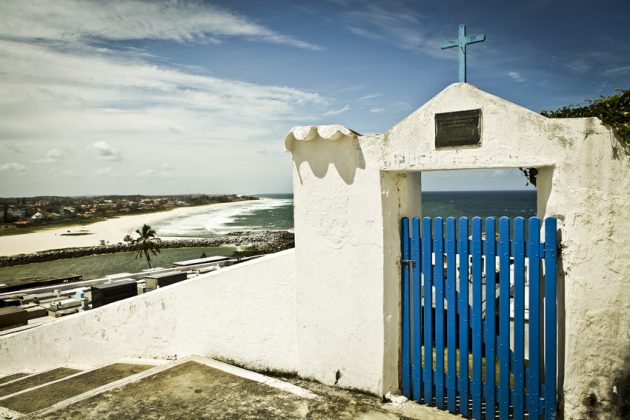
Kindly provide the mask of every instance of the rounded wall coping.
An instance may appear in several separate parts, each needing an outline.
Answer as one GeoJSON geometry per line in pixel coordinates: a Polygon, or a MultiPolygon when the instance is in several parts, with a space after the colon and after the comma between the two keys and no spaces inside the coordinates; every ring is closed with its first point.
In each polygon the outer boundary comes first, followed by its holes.
{"type": "Polygon", "coordinates": [[[335,124],[333,125],[325,125],[315,126],[311,125],[294,127],[290,130],[285,139],[285,150],[291,152],[294,150],[294,141],[311,141],[319,138],[324,140],[335,141],[345,138],[356,139],[360,134],[342,125],[335,124]]]}

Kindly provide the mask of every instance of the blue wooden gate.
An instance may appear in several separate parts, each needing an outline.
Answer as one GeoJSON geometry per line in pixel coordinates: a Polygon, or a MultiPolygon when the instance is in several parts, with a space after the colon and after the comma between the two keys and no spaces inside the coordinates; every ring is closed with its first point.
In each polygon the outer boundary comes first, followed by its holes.
{"type": "Polygon", "coordinates": [[[527,222],[519,216],[512,221],[505,216],[499,219],[497,236],[495,218],[486,218],[482,228],[482,218],[438,218],[405,218],[401,219],[402,283],[402,360],[401,385],[403,394],[411,399],[472,418],[552,419],[556,417],[556,368],[557,364],[556,277],[557,250],[555,218],[545,218],[545,237],[542,243],[540,237],[541,219],[532,216],[527,222]]]}

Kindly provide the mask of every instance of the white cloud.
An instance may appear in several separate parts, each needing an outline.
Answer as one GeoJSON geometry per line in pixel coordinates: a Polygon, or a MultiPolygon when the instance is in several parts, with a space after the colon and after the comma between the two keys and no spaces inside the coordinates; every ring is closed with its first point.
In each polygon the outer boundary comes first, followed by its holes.
{"type": "Polygon", "coordinates": [[[374,113],[380,113],[384,111],[384,109],[383,108],[375,107],[376,108],[371,108],[369,111],[369,112],[374,113]]]}
{"type": "MultiPolygon", "coordinates": [[[[378,43],[387,44],[393,47],[415,52],[419,52],[429,57],[454,61],[458,59],[457,49],[441,50],[441,44],[447,40],[457,38],[457,22],[448,22],[444,19],[436,18],[435,13],[424,8],[416,6],[415,2],[407,0],[394,0],[371,2],[356,0],[341,1],[333,0],[342,8],[337,19],[351,33],[378,43]]],[[[504,61],[504,54],[496,50],[493,44],[483,43],[485,61],[492,57],[504,61]]],[[[471,61],[476,61],[477,53],[471,55],[471,61]]],[[[473,30],[483,30],[481,26],[473,30]]]]}
{"type": "Polygon", "coordinates": [[[22,149],[18,147],[13,144],[7,143],[8,144],[4,144],[3,147],[12,152],[17,154],[22,153],[22,149]]]}
{"type": "Polygon", "coordinates": [[[357,35],[373,40],[383,40],[387,38],[384,35],[377,32],[368,30],[357,26],[350,25],[347,28],[349,31],[357,35]]]}
{"type": "Polygon", "coordinates": [[[617,63],[620,56],[624,56],[625,51],[612,49],[600,49],[598,50],[583,50],[576,54],[572,55],[561,55],[552,58],[555,64],[566,69],[579,76],[596,72],[601,75],[610,76],[618,76],[630,70],[630,65],[627,70],[623,66],[614,68],[610,68],[612,63],[617,63]]]}
{"type": "Polygon", "coordinates": [[[26,172],[27,168],[21,164],[15,162],[11,162],[9,163],[1,164],[0,167],[0,173],[13,174],[22,174],[26,172]]]}
{"type": "Polygon", "coordinates": [[[519,72],[513,70],[508,72],[508,76],[515,80],[519,82],[523,82],[527,79],[523,78],[519,72]]]}
{"type": "Polygon", "coordinates": [[[412,51],[420,51],[431,56],[447,59],[456,59],[456,54],[445,54],[438,45],[449,35],[443,32],[444,25],[434,20],[428,19],[413,8],[401,1],[391,1],[378,4],[368,4],[358,1],[349,1],[342,4],[345,9],[340,18],[348,30],[356,35],[375,41],[387,43],[396,47],[412,51]]]}
{"type": "MultiPolygon", "coordinates": [[[[38,124],[28,128],[40,134],[62,132],[72,126],[74,135],[83,125],[90,134],[103,123],[103,129],[120,129],[120,124],[138,126],[146,130],[147,125],[159,125],[159,131],[163,132],[176,125],[181,132],[189,132],[186,123],[193,119],[198,126],[198,113],[221,115],[212,126],[219,131],[224,126],[252,126],[268,120],[275,120],[295,114],[296,108],[311,104],[324,104],[325,100],[316,93],[302,91],[288,87],[266,86],[190,73],[116,55],[91,51],[81,54],[64,53],[40,46],[0,40],[0,71],[4,77],[0,80],[0,106],[10,107],[14,113],[22,108],[24,113],[37,118],[38,124]],[[68,111],[73,115],[67,118],[64,111],[68,111]],[[235,118],[239,124],[232,123],[235,118]]],[[[20,130],[29,126],[12,118],[4,127],[5,131],[17,122],[20,130]]]]}
{"type": "Polygon", "coordinates": [[[50,149],[46,154],[46,158],[57,160],[63,157],[63,153],[58,149],[50,149]]]}
{"type": "MultiPolygon", "coordinates": [[[[299,46],[293,41],[274,37],[278,34],[243,17],[201,2],[165,2],[164,16],[154,17],[154,2],[141,3],[148,9],[122,13],[139,2],[123,1],[112,3],[111,10],[99,3],[62,0],[58,2],[0,2],[0,138],[19,141],[19,149],[42,162],[53,163],[65,158],[62,170],[83,175],[65,183],[67,193],[91,194],[95,186],[116,192],[126,188],[132,192],[159,191],[155,184],[135,177],[123,186],[112,181],[121,174],[136,174],[152,164],[143,164],[148,154],[152,161],[169,161],[177,170],[162,165],[151,168],[160,176],[172,176],[184,181],[179,185],[199,191],[202,179],[234,171],[234,161],[259,144],[273,145],[273,141],[284,137],[292,122],[316,121],[329,106],[328,100],[317,93],[282,85],[274,86],[216,77],[201,67],[184,67],[171,64],[177,58],[152,56],[141,50],[110,48],[112,40],[157,38],[183,42],[211,42],[210,36],[220,40],[233,36],[260,42],[271,42],[299,46]],[[174,11],[179,7],[191,14],[194,7],[206,8],[231,24],[220,30],[218,24],[199,35],[191,29],[192,24],[174,11]],[[245,28],[247,22],[252,23],[259,32],[245,28]],[[31,29],[25,31],[23,21],[28,21],[31,29]],[[72,160],[66,156],[72,150],[72,160]]],[[[29,169],[20,193],[27,195],[42,178],[48,176],[49,168],[37,166],[29,169]]],[[[0,191],[16,191],[16,187],[0,186],[0,191]]],[[[5,143],[7,159],[12,148],[5,143]]],[[[210,189],[230,187],[214,184],[210,189]]],[[[51,191],[59,188],[51,181],[51,191]]]]}
{"type": "Polygon", "coordinates": [[[119,161],[123,160],[123,158],[119,151],[115,148],[111,146],[105,141],[100,141],[93,143],[93,147],[96,151],[98,155],[104,159],[111,161],[119,161]]]}
{"type": "Polygon", "coordinates": [[[608,69],[603,73],[607,76],[618,76],[626,74],[630,72],[630,65],[626,65],[628,66],[624,66],[608,69]]]}
{"type": "Polygon", "coordinates": [[[174,170],[171,165],[167,163],[163,163],[161,167],[161,173],[165,176],[169,176],[173,175],[174,171],[174,170]]]}
{"type": "Polygon", "coordinates": [[[152,168],[148,168],[148,169],[142,171],[138,173],[138,177],[145,178],[151,178],[156,176],[157,172],[156,170],[152,168]]]}
{"type": "Polygon", "coordinates": [[[149,168],[138,173],[138,177],[143,178],[165,178],[174,176],[174,171],[171,165],[167,163],[163,163],[158,169],[153,168],[149,168]]]}
{"type": "Polygon", "coordinates": [[[58,149],[54,148],[48,151],[43,158],[36,160],[37,163],[55,163],[57,162],[64,157],[64,155],[62,151],[58,149]]]}
{"type": "MultiPolygon", "coordinates": [[[[117,178],[119,178],[123,176],[123,172],[116,171],[110,166],[105,166],[107,167],[96,168],[98,169],[94,170],[94,175],[98,177],[117,178]]],[[[73,171],[64,171],[66,175],[70,173],[73,173],[73,171]]]]}
{"type": "MultiPolygon", "coordinates": [[[[224,168],[216,162],[215,154],[220,150],[223,154],[221,162],[232,162],[252,147],[251,142],[270,143],[283,137],[294,121],[305,122],[305,115],[321,116],[327,105],[327,99],[315,93],[284,86],[263,85],[193,73],[107,52],[83,51],[71,53],[56,51],[47,47],[0,40],[0,138],[20,138],[20,148],[35,156],[43,156],[53,147],[63,144],[63,150],[73,150],[73,158],[64,160],[64,168],[87,176],[66,183],[68,191],[84,194],[93,193],[92,184],[116,193],[122,186],[106,182],[114,177],[92,178],[99,161],[117,162],[117,171],[137,174],[147,153],[157,160],[168,160],[179,169],[173,176],[180,180],[187,176],[189,181],[181,184],[184,189],[201,190],[200,180],[221,172],[234,171],[234,165],[224,168]],[[190,163],[196,156],[206,156],[207,162],[190,163]]],[[[161,191],[138,177],[138,183],[124,185],[133,192],[161,191]]],[[[29,172],[31,185],[45,174],[29,172]]],[[[211,184],[209,192],[228,187],[211,184]]],[[[0,186],[0,191],[9,191],[9,186],[0,186]]],[[[22,187],[21,194],[27,194],[28,188],[22,187]]]]}
{"type": "Polygon", "coordinates": [[[114,40],[127,40],[150,39],[192,42],[219,43],[225,37],[236,37],[314,50],[321,50],[319,46],[279,33],[244,16],[239,15],[219,6],[197,1],[177,1],[155,0],[151,1],[123,0],[108,2],[81,0],[31,0],[27,2],[16,0],[5,0],[0,3],[0,36],[12,38],[33,39],[60,41],[89,41],[93,39],[114,40]]]}
{"type": "Polygon", "coordinates": [[[378,93],[376,94],[368,94],[358,98],[358,101],[365,101],[377,98],[383,96],[383,94],[382,93],[378,93]]]}
{"type": "Polygon", "coordinates": [[[348,105],[345,105],[345,106],[339,109],[335,110],[330,110],[324,113],[323,116],[330,116],[337,115],[350,110],[352,108],[348,105]]]}
{"type": "Polygon", "coordinates": [[[71,170],[62,170],[59,174],[64,177],[75,177],[77,173],[71,170]]]}
{"type": "Polygon", "coordinates": [[[112,174],[112,170],[111,166],[106,166],[108,167],[97,168],[94,172],[95,175],[100,176],[104,176],[112,174]]]}
{"type": "Polygon", "coordinates": [[[409,49],[417,49],[421,47],[427,42],[423,34],[423,25],[418,14],[410,10],[402,10],[398,8],[387,9],[374,4],[365,7],[357,8],[347,13],[351,21],[355,23],[347,29],[356,34],[372,39],[387,39],[398,43],[402,48],[409,49]]]}
{"type": "Polygon", "coordinates": [[[398,101],[394,103],[395,106],[400,108],[403,109],[408,109],[412,107],[412,106],[410,103],[402,101],[398,101]]]}
{"type": "Polygon", "coordinates": [[[564,66],[570,70],[576,73],[581,74],[588,72],[592,68],[592,64],[584,58],[574,58],[576,59],[569,60],[564,62],[564,66]]]}

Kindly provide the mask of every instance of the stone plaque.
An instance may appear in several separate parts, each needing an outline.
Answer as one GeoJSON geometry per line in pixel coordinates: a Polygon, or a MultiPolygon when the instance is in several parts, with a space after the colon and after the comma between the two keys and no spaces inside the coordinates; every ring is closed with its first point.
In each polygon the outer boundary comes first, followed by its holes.
{"type": "Polygon", "coordinates": [[[435,114],[435,147],[439,148],[468,145],[479,145],[481,138],[481,109],[435,114]]]}

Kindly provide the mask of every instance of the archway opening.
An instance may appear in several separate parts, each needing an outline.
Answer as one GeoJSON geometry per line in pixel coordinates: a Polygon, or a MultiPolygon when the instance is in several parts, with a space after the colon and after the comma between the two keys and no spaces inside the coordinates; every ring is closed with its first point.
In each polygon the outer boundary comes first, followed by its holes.
{"type": "Polygon", "coordinates": [[[538,207],[537,188],[531,185],[517,168],[502,168],[498,169],[489,169],[430,171],[422,172],[422,215],[428,217],[488,217],[493,216],[497,218],[503,216],[528,218],[541,213],[538,207]]]}

